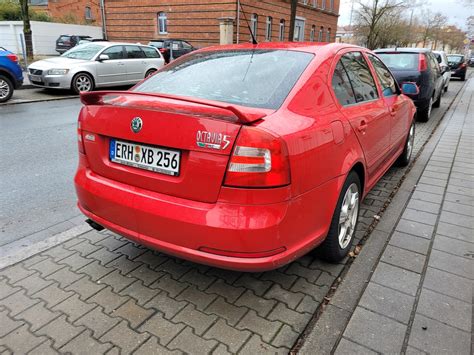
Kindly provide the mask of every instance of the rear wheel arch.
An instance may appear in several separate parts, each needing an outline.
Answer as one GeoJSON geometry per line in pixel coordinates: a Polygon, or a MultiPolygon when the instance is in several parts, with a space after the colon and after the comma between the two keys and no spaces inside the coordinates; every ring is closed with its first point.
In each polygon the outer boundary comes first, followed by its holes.
{"type": "Polygon", "coordinates": [[[353,170],[358,176],[360,181],[362,194],[363,194],[365,186],[366,178],[365,169],[364,165],[360,162],[356,162],[358,163],[355,163],[351,170],[349,171],[348,176],[353,170]]]}
{"type": "Polygon", "coordinates": [[[11,81],[14,86],[16,85],[16,80],[14,76],[8,71],[6,70],[0,69],[0,75],[2,75],[4,76],[11,81]]]}

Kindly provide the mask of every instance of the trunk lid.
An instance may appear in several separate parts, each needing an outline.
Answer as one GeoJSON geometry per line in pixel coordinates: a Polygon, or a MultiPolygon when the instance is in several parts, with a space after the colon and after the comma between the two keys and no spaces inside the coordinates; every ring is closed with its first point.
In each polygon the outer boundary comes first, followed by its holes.
{"type": "Polygon", "coordinates": [[[150,94],[127,92],[96,92],[81,95],[81,100],[86,105],[81,112],[80,121],[85,151],[92,171],[107,178],[140,188],[182,198],[211,203],[217,200],[233,145],[242,124],[250,123],[266,115],[265,110],[248,109],[210,101],[179,98],[170,95],[150,94]],[[112,140],[130,143],[135,146],[156,147],[180,152],[179,174],[174,176],[125,165],[111,161],[111,144],[112,140]],[[130,124],[134,118],[141,118],[141,130],[135,133],[130,124]]]}

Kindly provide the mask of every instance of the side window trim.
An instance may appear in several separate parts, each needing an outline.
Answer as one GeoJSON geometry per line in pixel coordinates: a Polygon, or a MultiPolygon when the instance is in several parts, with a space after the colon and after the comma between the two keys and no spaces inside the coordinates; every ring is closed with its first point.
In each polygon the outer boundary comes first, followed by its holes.
{"type": "Polygon", "coordinates": [[[366,56],[368,60],[367,61],[373,73],[375,73],[374,79],[376,77],[380,86],[380,91],[382,91],[378,94],[382,96],[380,97],[388,97],[401,94],[401,91],[398,85],[398,83],[395,77],[388,67],[385,64],[382,60],[375,55],[371,53],[365,53],[366,56]],[[384,93],[383,83],[379,76],[377,69],[373,63],[371,59],[372,58],[373,58],[381,64],[384,69],[388,72],[393,80],[393,81],[395,88],[395,93],[392,94],[387,96],[384,93]]]}

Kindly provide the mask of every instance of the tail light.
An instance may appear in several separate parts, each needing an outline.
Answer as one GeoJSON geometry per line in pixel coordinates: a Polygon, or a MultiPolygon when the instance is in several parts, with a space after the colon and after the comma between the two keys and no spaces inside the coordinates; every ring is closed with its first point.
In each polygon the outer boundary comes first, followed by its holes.
{"type": "Polygon", "coordinates": [[[81,114],[80,112],[77,124],[77,133],[78,145],[78,149],[81,154],[85,154],[85,150],[82,132],[81,121],[81,114]]]}
{"type": "Polygon", "coordinates": [[[460,66],[461,69],[463,69],[467,66],[466,63],[462,63],[460,66]]]}
{"type": "Polygon", "coordinates": [[[283,140],[265,131],[252,127],[244,126],[240,132],[231,156],[225,178],[224,185],[235,187],[274,187],[288,185],[290,182],[290,169],[287,146],[283,140]]]}
{"type": "Polygon", "coordinates": [[[14,62],[18,62],[18,57],[14,54],[7,54],[7,56],[6,57],[12,61],[14,62]]]}
{"type": "Polygon", "coordinates": [[[161,48],[158,50],[162,53],[165,53],[169,50],[165,48],[161,48]]]}
{"type": "Polygon", "coordinates": [[[421,53],[419,55],[419,71],[421,72],[427,70],[427,62],[425,54],[421,53]]]}

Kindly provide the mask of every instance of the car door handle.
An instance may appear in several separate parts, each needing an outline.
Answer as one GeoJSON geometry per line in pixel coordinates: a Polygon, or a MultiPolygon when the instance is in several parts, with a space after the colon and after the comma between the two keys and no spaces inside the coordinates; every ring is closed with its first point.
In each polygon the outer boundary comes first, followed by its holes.
{"type": "Polygon", "coordinates": [[[122,62],[121,62],[116,63],[120,66],[122,66],[126,64],[122,62]]]}
{"type": "Polygon", "coordinates": [[[360,123],[359,128],[358,126],[358,131],[364,134],[366,132],[367,126],[367,124],[363,119],[360,123]]]}

